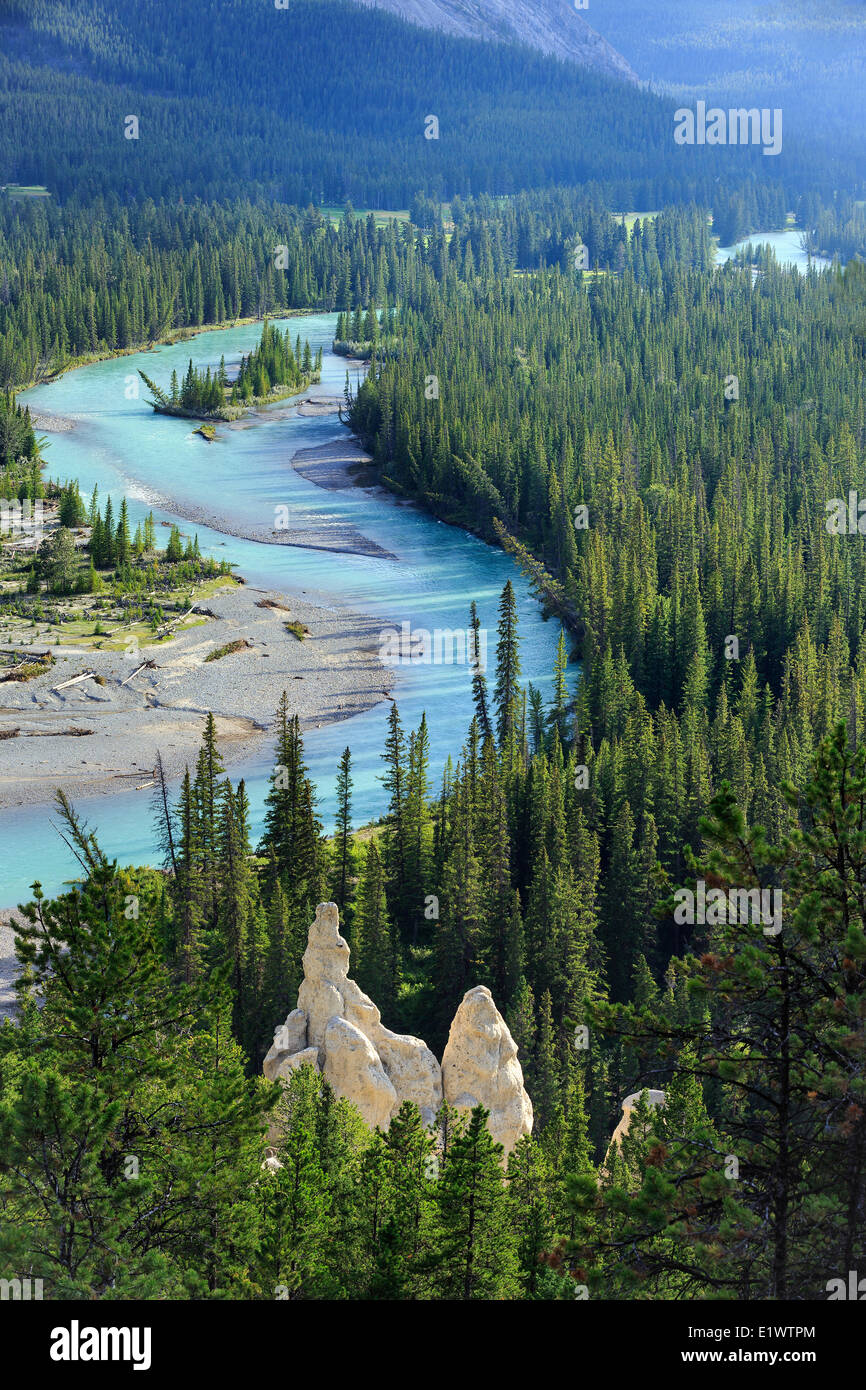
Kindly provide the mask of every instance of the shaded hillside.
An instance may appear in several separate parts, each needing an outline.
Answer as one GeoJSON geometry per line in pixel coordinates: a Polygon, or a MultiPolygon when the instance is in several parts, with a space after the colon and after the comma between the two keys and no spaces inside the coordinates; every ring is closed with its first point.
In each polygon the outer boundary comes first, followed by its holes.
{"type": "Polygon", "coordinates": [[[851,182],[787,142],[780,158],[768,162],[757,148],[689,149],[673,143],[673,103],[630,83],[517,46],[455,37],[420,29],[390,15],[341,0],[294,0],[289,10],[277,10],[271,0],[223,0],[217,26],[206,0],[149,0],[146,24],[138,0],[14,0],[0,20],[0,183],[44,184],[59,198],[100,196],[227,199],[243,194],[303,205],[351,200],[357,206],[403,208],[419,189],[439,199],[468,194],[510,195],[524,188],[595,183],[614,208],[653,208],[684,199],[711,204],[725,182],[784,180],[790,205],[797,191],[813,182],[831,190],[851,182]],[[429,114],[439,118],[439,139],[424,138],[429,114]],[[139,117],[138,138],[124,138],[129,115],[139,117]]]}

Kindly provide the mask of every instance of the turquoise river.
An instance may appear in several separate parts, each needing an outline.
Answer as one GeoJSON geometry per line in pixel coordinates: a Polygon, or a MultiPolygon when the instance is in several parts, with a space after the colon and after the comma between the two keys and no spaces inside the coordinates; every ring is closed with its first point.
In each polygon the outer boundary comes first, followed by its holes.
{"type": "MultiPolygon", "coordinates": [[[[152,507],[156,521],[177,521],[184,533],[197,533],[203,553],[233,562],[249,584],[298,594],[325,607],[347,606],[383,619],[383,626],[408,621],[413,627],[465,629],[473,597],[488,635],[488,664],[495,639],[497,601],[503,584],[511,576],[518,596],[523,677],[549,691],[559,624],[544,619],[524,580],[506,554],[397,500],[356,489],[328,492],[302,478],[289,464],[296,451],[337,437],[343,428],[336,417],[301,418],[291,403],[272,408],[266,420],[242,429],[218,428],[219,441],[209,444],[194,434],[192,422],[153,415],[144,390],[134,399],[137,367],[166,384],[174,367],[181,376],[188,362],[215,367],[223,353],[229,368],[259,340],[260,324],[201,333],[190,341],[83,367],[20,396],[34,408],[76,420],[73,431],[50,433],[46,473],[58,479],[78,478],[85,500],[96,483],[101,499],[127,497],[133,527],[152,507]],[[293,528],[346,520],[397,558],[387,559],[237,539],[180,518],[191,509],[236,520],[238,530],[270,520],[277,505],[288,505],[293,528]]],[[[333,823],[335,771],[344,746],[352,749],[356,825],[382,813],[386,797],[379,779],[389,703],[384,700],[369,712],[305,733],[306,759],[319,796],[319,811],[326,829],[333,823]]],[[[436,786],[446,755],[458,756],[472,715],[470,674],[466,665],[399,665],[394,693],[405,729],[415,727],[426,710],[431,746],[431,775],[436,786]]],[[[35,878],[52,894],[76,874],[76,865],[54,827],[49,808],[36,806],[0,811],[0,907],[25,900],[35,878]]],[[[81,798],[77,804],[106,852],[123,863],[154,862],[155,850],[148,791],[81,798]]],[[[337,316],[316,314],[292,319],[292,331],[324,351],[321,393],[340,393],[344,387],[347,363],[329,351],[337,316]]],[[[273,760],[267,740],[257,755],[229,767],[233,781],[245,777],[251,801],[253,840],[257,839],[273,760]]]]}

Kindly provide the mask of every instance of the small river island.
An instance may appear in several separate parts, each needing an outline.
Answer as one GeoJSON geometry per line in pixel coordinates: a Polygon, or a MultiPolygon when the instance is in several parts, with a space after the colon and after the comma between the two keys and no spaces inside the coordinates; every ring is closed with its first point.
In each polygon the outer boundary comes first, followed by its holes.
{"type": "MultiPolygon", "coordinates": [[[[139,375],[151,393],[150,405],[156,413],[205,421],[230,421],[238,419],[249,410],[273,403],[304,391],[309,385],[320,381],[322,361],[321,347],[313,357],[308,340],[301,349],[299,334],[292,347],[290,328],[283,333],[265,319],[260,344],[241,360],[237,377],[230,382],[223,357],[218,368],[212,373],[209,365],[203,373],[191,360],[183,380],[173,371],[168,389],[159,386],[139,368],[139,375]]],[[[213,436],[203,429],[199,432],[209,441],[213,436]]]]}

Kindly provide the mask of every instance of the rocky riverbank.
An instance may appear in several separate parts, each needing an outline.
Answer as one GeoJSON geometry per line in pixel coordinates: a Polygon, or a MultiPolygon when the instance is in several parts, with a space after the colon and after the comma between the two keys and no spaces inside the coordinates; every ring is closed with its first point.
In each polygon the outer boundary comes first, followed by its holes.
{"type": "Polygon", "coordinates": [[[226,765],[247,757],[270,739],[276,706],[284,689],[288,691],[290,713],[298,714],[305,729],[348,718],[387,698],[394,674],[379,662],[379,621],[347,610],[326,609],[283,595],[246,586],[203,600],[203,624],[186,629],[171,641],[139,646],[135,653],[51,647],[54,665],[29,681],[0,682],[0,808],[51,801],[59,785],[73,798],[137,788],[145,804],[159,751],[168,774],[174,776],[195,759],[207,711],[213,712],[226,765]],[[79,676],[86,677],[62,688],[64,682],[79,676]],[[285,624],[304,634],[301,640],[285,624]]]}

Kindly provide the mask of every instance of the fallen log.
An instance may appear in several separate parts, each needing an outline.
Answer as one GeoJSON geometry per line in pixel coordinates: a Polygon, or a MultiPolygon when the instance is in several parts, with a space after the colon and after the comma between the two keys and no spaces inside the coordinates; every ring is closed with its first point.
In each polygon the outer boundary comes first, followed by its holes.
{"type": "Polygon", "coordinates": [[[121,688],[134,678],[138,674],[146,668],[155,669],[155,662],[152,660],[146,660],[124,680],[120,684],[121,688]]]}
{"type": "Polygon", "coordinates": [[[52,687],[52,691],[59,691],[85,680],[94,678],[97,673],[90,671],[76,676],[60,683],[54,687],[52,687]]]}
{"type": "Polygon", "coordinates": [[[260,608],[278,610],[287,612],[291,612],[291,608],[287,605],[272,599],[268,598],[256,602],[256,607],[260,608]]]}
{"type": "Polygon", "coordinates": [[[90,729],[71,727],[66,729],[52,730],[27,730],[21,736],[34,738],[43,737],[55,737],[86,736],[93,735],[95,731],[90,729]]]}

